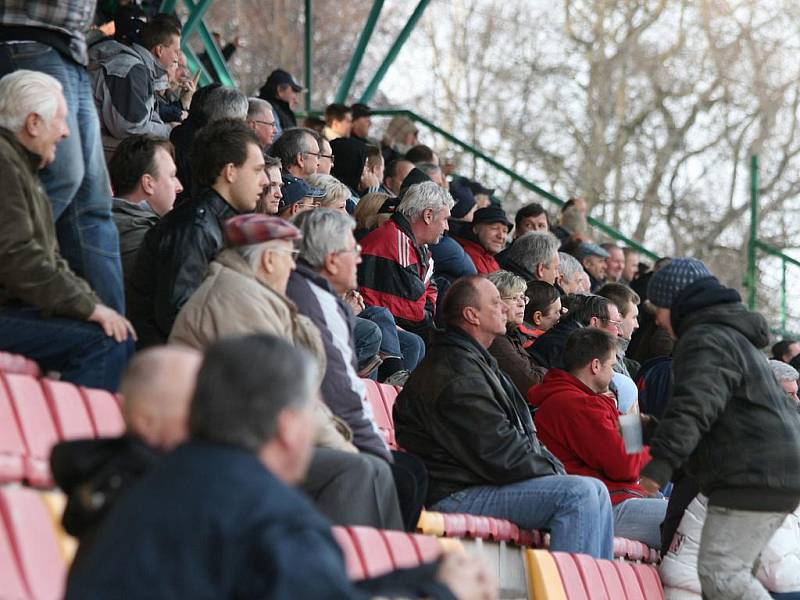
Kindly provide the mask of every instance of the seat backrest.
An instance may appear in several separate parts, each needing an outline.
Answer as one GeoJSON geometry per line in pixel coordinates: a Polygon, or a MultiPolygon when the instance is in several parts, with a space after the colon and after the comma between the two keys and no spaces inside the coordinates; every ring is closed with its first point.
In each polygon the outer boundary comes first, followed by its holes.
{"type": "Polygon", "coordinates": [[[385,530],[380,530],[380,533],[384,540],[389,550],[393,566],[396,569],[413,567],[420,565],[420,560],[413,542],[409,534],[401,531],[385,530]]]}
{"type": "Polygon", "coordinates": [[[66,382],[43,379],[40,382],[55,425],[62,440],[86,438],[95,437],[95,432],[84,401],[78,388],[73,384],[66,382]]]}
{"type": "Polygon", "coordinates": [[[360,558],[367,578],[373,578],[387,573],[393,570],[392,559],[387,545],[380,533],[377,529],[363,526],[352,526],[347,528],[360,558]]]}
{"type": "Polygon", "coordinates": [[[66,572],[66,565],[63,559],[48,511],[35,490],[22,487],[1,487],[0,492],[0,511],[20,568],[21,573],[31,596],[37,600],[57,600],[63,597],[66,572]]]}
{"type": "Polygon", "coordinates": [[[652,565],[642,564],[635,564],[633,568],[643,592],[644,596],[649,600],[664,600],[663,586],[657,571],[652,565]]]}
{"type": "Polygon", "coordinates": [[[643,593],[635,572],[631,564],[624,562],[614,561],[614,566],[619,576],[625,592],[625,596],[626,600],[650,600],[643,593]]]}
{"type": "Polygon", "coordinates": [[[26,589],[15,553],[11,543],[11,536],[6,530],[4,521],[0,516],[0,588],[2,597],[11,600],[27,600],[29,595],[26,589]]]}
{"type": "Polygon", "coordinates": [[[396,448],[396,443],[393,423],[390,415],[386,410],[384,402],[380,390],[380,384],[370,379],[363,379],[367,390],[366,395],[371,406],[376,423],[388,445],[393,448],[396,448]]]}
{"type": "Polygon", "coordinates": [[[421,563],[430,562],[435,560],[442,555],[443,550],[436,537],[418,534],[411,534],[411,539],[414,545],[421,563]]]}
{"type": "Polygon", "coordinates": [[[49,487],[53,482],[49,467],[49,457],[52,447],[59,439],[55,425],[50,414],[40,381],[28,375],[10,374],[2,374],[4,380],[26,449],[25,466],[26,478],[33,485],[49,487]]]}
{"type": "Polygon", "coordinates": [[[606,591],[610,598],[614,599],[618,598],[622,600],[627,598],[620,576],[614,565],[613,561],[605,560],[596,560],[596,566],[602,578],[606,591]]]}
{"type": "Polygon", "coordinates": [[[97,389],[82,387],[80,389],[94,428],[97,437],[115,437],[123,434],[125,430],[125,422],[117,399],[108,391],[97,389]]]}
{"type": "Polygon", "coordinates": [[[393,408],[397,398],[399,391],[397,387],[389,384],[380,384],[380,390],[386,411],[393,425],[393,408]]]}
{"type": "Polygon", "coordinates": [[[588,595],[593,600],[614,600],[621,596],[611,594],[607,589],[598,567],[599,561],[590,556],[583,554],[573,554],[572,557],[576,565],[588,595]]]}
{"type": "Polygon", "coordinates": [[[332,531],[333,535],[343,552],[346,565],[347,574],[350,579],[355,581],[364,579],[364,569],[357,551],[350,535],[344,527],[338,526],[333,526],[332,531]]]}
{"type": "Polygon", "coordinates": [[[564,589],[569,600],[591,600],[584,585],[583,580],[572,555],[564,552],[550,552],[556,564],[559,572],[564,589]]]}
{"type": "Polygon", "coordinates": [[[23,457],[26,453],[26,448],[20,432],[10,398],[3,381],[0,379],[0,482],[21,481],[24,477],[25,473],[23,457]]]}
{"type": "Polygon", "coordinates": [[[36,362],[21,355],[4,352],[0,352],[0,372],[23,374],[29,375],[35,377],[41,377],[41,370],[36,362]]]}
{"type": "Polygon", "coordinates": [[[552,556],[548,551],[528,549],[525,553],[525,561],[527,566],[529,595],[537,600],[568,600],[558,568],[552,556]]]}
{"type": "Polygon", "coordinates": [[[456,513],[443,513],[444,521],[444,531],[446,536],[453,537],[461,537],[465,535],[467,531],[466,520],[465,515],[456,513]]]}

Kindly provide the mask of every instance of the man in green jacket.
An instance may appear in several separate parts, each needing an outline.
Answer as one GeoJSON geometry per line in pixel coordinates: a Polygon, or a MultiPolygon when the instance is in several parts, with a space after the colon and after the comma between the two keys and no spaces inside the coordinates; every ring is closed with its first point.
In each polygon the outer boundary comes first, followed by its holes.
{"type": "Polygon", "coordinates": [[[88,284],[71,270],[59,253],[51,207],[38,176],[38,171],[54,161],[57,143],[70,134],[66,123],[67,109],[61,85],[55,78],[40,72],[19,70],[0,78],[0,187],[3,191],[3,216],[0,220],[0,350],[22,354],[38,361],[45,371],[59,371],[62,379],[87,386],[115,390],[130,352],[133,329],[125,318],[102,303],[88,284]]]}
{"type": "Polygon", "coordinates": [[[721,285],[702,262],[693,258],[680,258],[658,271],[648,284],[648,300],[657,307],[656,323],[677,339],[673,354],[674,384],[672,397],[649,445],[653,460],[643,469],[640,484],[653,493],[670,480],[674,471],[681,467],[699,483],[701,492],[709,498],[708,514],[703,529],[698,560],[698,570],[704,599],[713,600],[769,600],[771,595],[753,575],[760,554],[776,530],[800,502],[800,416],[773,376],[766,356],[758,349],[767,346],[770,332],[763,316],[745,309],[737,292],[721,285]]]}

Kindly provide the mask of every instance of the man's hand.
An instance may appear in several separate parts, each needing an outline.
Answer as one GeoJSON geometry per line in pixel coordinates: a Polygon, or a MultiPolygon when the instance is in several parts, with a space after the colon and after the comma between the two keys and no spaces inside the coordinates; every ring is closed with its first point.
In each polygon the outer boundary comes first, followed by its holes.
{"type": "Polygon", "coordinates": [[[136,341],[136,333],[131,323],[124,317],[112,309],[102,304],[97,304],[87,321],[98,323],[103,329],[108,337],[112,337],[118,342],[122,342],[128,339],[130,334],[136,341]]]}
{"type": "Polygon", "coordinates": [[[357,290],[351,290],[345,294],[344,298],[345,302],[349,305],[355,315],[360,314],[365,308],[365,304],[363,298],[357,290]]]}
{"type": "Polygon", "coordinates": [[[498,584],[493,574],[483,560],[477,557],[473,557],[458,553],[448,553],[443,559],[437,573],[437,579],[448,586],[453,594],[460,600],[493,600],[497,598],[498,584]]]}
{"type": "Polygon", "coordinates": [[[381,183],[377,176],[365,168],[360,181],[362,188],[367,189],[378,187],[381,183]]]}
{"type": "Polygon", "coordinates": [[[658,494],[661,488],[661,485],[655,481],[647,477],[642,476],[639,481],[640,486],[651,496],[658,494]]]}

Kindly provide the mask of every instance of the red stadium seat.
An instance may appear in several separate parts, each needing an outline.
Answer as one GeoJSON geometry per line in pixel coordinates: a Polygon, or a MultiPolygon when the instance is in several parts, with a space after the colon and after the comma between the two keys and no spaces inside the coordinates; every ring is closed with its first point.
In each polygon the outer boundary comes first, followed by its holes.
{"type": "Polygon", "coordinates": [[[89,414],[97,437],[115,437],[123,434],[125,430],[125,425],[119,403],[113,394],[104,390],[81,387],[80,389],[89,414]]]}
{"type": "Polygon", "coordinates": [[[397,398],[399,391],[398,387],[386,384],[380,384],[380,390],[387,413],[393,425],[393,408],[397,398]]]}
{"type": "Polygon", "coordinates": [[[0,482],[21,481],[25,475],[25,465],[24,458],[27,453],[26,448],[18,427],[14,411],[4,383],[0,380],[0,482]]]}
{"type": "Polygon", "coordinates": [[[392,560],[387,544],[377,529],[361,526],[353,526],[347,528],[354,543],[357,552],[363,566],[366,577],[370,578],[385,574],[393,570],[392,560]]]}
{"type": "Polygon", "coordinates": [[[61,440],[90,438],[95,436],[94,429],[81,394],[78,388],[71,383],[42,379],[40,382],[52,416],[61,440]]]}
{"type": "Polygon", "coordinates": [[[366,396],[371,406],[376,423],[388,445],[392,448],[396,450],[396,443],[393,423],[390,414],[387,413],[380,389],[380,384],[370,379],[363,379],[367,391],[366,396]]]}
{"type": "Polygon", "coordinates": [[[467,528],[465,515],[456,513],[444,513],[444,519],[445,535],[449,537],[461,537],[465,536],[467,532],[467,528]]]}
{"type": "Polygon", "coordinates": [[[601,561],[584,554],[573,554],[572,557],[581,576],[586,591],[591,599],[597,599],[614,600],[617,598],[624,598],[621,594],[621,583],[618,590],[613,593],[609,591],[606,585],[599,569],[599,564],[601,561]]]}
{"type": "MultiPolygon", "coordinates": [[[[563,552],[550,552],[557,566],[566,595],[569,600],[592,600],[596,596],[589,596],[586,589],[580,572],[573,558],[570,554],[563,552]]],[[[605,596],[597,596],[597,598],[605,598],[605,596]]],[[[601,587],[604,595],[605,590],[601,587]]]]}
{"type": "Polygon", "coordinates": [[[596,565],[601,576],[606,590],[610,599],[625,599],[627,598],[620,575],[614,565],[613,561],[603,560],[596,560],[596,565]]]}
{"type": "Polygon", "coordinates": [[[0,510],[24,580],[32,598],[39,600],[56,600],[63,598],[66,568],[48,511],[37,493],[31,489],[19,487],[2,487],[0,491],[0,510]]]}
{"type": "Polygon", "coordinates": [[[4,352],[0,352],[0,372],[9,373],[23,374],[35,377],[41,377],[41,370],[36,362],[21,355],[4,352]]]}
{"type": "Polygon", "coordinates": [[[631,564],[623,562],[615,561],[614,566],[620,578],[625,594],[626,600],[650,600],[643,593],[636,574],[631,564]]]}
{"type": "Polygon", "coordinates": [[[27,375],[5,374],[3,376],[26,448],[25,467],[25,477],[32,485],[48,487],[52,486],[52,477],[49,467],[49,457],[52,447],[59,439],[57,431],[52,419],[39,380],[27,375]]]}
{"type": "Polygon", "coordinates": [[[364,569],[352,539],[347,531],[344,527],[334,526],[332,530],[333,535],[343,552],[346,565],[347,574],[350,579],[355,581],[364,579],[364,569]]]}
{"type": "Polygon", "coordinates": [[[18,562],[11,544],[11,536],[6,530],[2,518],[0,518],[0,590],[2,590],[2,597],[11,600],[26,600],[29,596],[23,579],[19,569],[18,562]]]}
{"type": "Polygon", "coordinates": [[[664,600],[663,588],[658,573],[654,567],[650,565],[638,564],[632,566],[635,572],[641,588],[644,595],[647,600],[664,600]]]}
{"type": "Polygon", "coordinates": [[[421,563],[435,561],[443,552],[442,548],[437,538],[431,536],[416,534],[411,534],[411,539],[417,551],[419,559],[421,563]]]}
{"type": "Polygon", "coordinates": [[[420,560],[410,534],[401,531],[383,530],[379,530],[389,550],[394,569],[414,567],[420,565],[420,560]]]}

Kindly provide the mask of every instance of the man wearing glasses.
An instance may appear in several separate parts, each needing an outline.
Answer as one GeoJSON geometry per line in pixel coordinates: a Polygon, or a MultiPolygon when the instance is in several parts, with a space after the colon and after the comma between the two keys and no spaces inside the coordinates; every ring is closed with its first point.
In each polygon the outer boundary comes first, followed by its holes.
{"type": "Polygon", "coordinates": [[[280,159],[282,163],[284,172],[284,179],[286,173],[298,178],[304,178],[317,172],[321,154],[316,134],[313,130],[302,128],[292,128],[284,131],[271,147],[270,152],[272,156],[280,159]]]}
{"type": "Polygon", "coordinates": [[[267,101],[260,98],[251,97],[248,100],[247,124],[254,130],[259,139],[263,151],[268,152],[273,142],[277,127],[273,114],[272,107],[267,101]]]}

